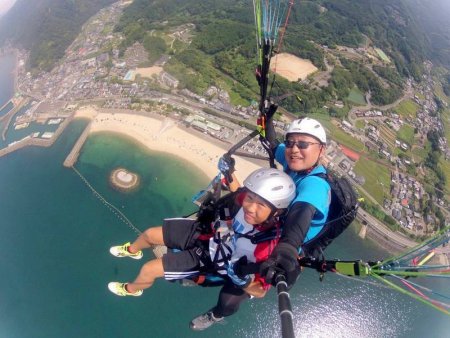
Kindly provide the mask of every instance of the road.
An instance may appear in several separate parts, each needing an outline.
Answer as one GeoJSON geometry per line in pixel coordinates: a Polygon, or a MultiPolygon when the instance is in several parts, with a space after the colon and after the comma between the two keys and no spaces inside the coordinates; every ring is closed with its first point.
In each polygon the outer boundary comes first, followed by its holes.
{"type": "Polygon", "coordinates": [[[390,242],[395,244],[399,249],[399,251],[403,251],[406,249],[416,246],[418,243],[411,240],[402,234],[398,232],[394,232],[381,222],[363,210],[359,208],[357,217],[363,224],[367,224],[369,228],[390,242]]]}

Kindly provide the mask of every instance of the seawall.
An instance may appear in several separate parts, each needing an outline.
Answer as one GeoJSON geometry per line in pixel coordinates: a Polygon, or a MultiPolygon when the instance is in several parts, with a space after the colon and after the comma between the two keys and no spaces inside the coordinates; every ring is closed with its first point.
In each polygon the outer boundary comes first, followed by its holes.
{"type": "Polygon", "coordinates": [[[73,114],[63,121],[50,139],[34,138],[27,138],[10,145],[6,148],[0,149],[0,157],[4,156],[15,151],[23,148],[28,146],[51,147],[54,143],[62,133],[70,122],[73,120],[73,114]]]}
{"type": "Polygon", "coordinates": [[[89,135],[90,129],[92,123],[92,119],[82,133],[73,147],[71,151],[62,164],[66,167],[71,167],[75,164],[78,159],[80,152],[80,151],[89,135]]]}

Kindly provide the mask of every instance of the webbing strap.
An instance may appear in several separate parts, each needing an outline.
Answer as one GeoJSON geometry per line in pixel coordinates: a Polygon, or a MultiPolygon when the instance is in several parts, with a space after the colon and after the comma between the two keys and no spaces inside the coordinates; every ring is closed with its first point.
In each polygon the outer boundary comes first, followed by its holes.
{"type": "Polygon", "coordinates": [[[357,261],[353,262],[336,262],[336,272],[349,276],[357,276],[364,277],[368,276],[369,272],[369,268],[360,261],[357,261]]]}

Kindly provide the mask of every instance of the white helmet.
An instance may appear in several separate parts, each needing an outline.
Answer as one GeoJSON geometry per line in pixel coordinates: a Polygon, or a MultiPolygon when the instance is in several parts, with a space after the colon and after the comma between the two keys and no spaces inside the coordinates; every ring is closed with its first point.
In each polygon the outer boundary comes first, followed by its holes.
{"type": "Polygon", "coordinates": [[[291,177],[282,171],[272,168],[262,168],[253,172],[244,180],[243,184],[245,188],[259,196],[269,203],[277,209],[286,209],[295,197],[296,187],[291,177]]]}
{"type": "Polygon", "coordinates": [[[306,117],[304,118],[295,120],[290,124],[286,133],[286,137],[292,133],[297,133],[306,134],[314,137],[318,139],[322,144],[326,144],[326,133],[322,125],[316,120],[311,118],[306,117]]]}

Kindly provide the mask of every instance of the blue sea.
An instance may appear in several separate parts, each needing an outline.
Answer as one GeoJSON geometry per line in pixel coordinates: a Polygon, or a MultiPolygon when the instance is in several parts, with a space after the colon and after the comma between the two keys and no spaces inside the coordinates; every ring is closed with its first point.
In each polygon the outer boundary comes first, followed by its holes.
{"type": "MultiPolygon", "coordinates": [[[[133,240],[137,234],[86,186],[74,170],[63,167],[62,163],[88,121],[74,120],[52,148],[29,147],[0,158],[0,246],[2,250],[0,261],[4,278],[0,278],[0,337],[12,338],[109,337],[277,337],[281,334],[274,291],[265,298],[244,303],[238,314],[228,319],[226,325],[218,325],[204,332],[191,332],[188,326],[190,319],[214,306],[219,288],[186,287],[160,280],[140,298],[117,297],[107,290],[109,281],[129,281],[135,277],[144,261],[153,256],[147,251],[143,261],[115,258],[110,255],[108,247],[133,240]]],[[[295,328],[297,337],[449,337],[450,318],[398,292],[376,285],[369,279],[353,280],[328,273],[322,283],[315,271],[305,271],[290,293],[295,316],[295,328]]],[[[163,218],[185,215],[195,210],[190,197],[209,182],[191,165],[169,154],[149,152],[131,140],[116,134],[100,133],[91,136],[85,144],[76,167],[101,196],[120,210],[140,230],[159,224],[163,218]],[[108,175],[117,167],[123,167],[140,175],[141,187],[132,193],[120,193],[109,186],[108,175]]],[[[335,241],[328,250],[328,258],[357,259],[380,259],[389,255],[374,244],[358,237],[352,228],[335,241]]],[[[10,78],[3,74],[0,78],[0,88],[7,88],[10,78]]]]}

